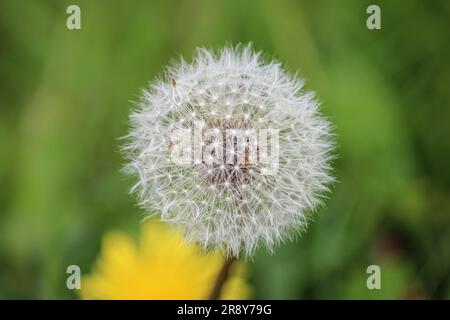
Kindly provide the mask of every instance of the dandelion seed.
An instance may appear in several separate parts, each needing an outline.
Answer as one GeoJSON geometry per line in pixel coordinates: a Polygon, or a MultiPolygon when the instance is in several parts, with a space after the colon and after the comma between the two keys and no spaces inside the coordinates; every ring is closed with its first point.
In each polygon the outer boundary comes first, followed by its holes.
{"type": "Polygon", "coordinates": [[[278,62],[266,62],[248,46],[244,47],[225,48],[216,54],[204,49],[198,49],[191,65],[183,61],[168,69],[169,79],[153,83],[149,89],[144,91],[140,106],[131,115],[131,128],[128,145],[123,147],[129,159],[127,171],[139,178],[133,189],[137,193],[141,206],[149,212],[159,212],[163,220],[180,227],[187,239],[195,241],[205,248],[218,248],[230,257],[251,256],[260,243],[271,250],[274,246],[306,228],[308,218],[317,207],[332,180],[330,173],[330,155],[333,148],[330,126],[317,109],[319,104],[311,94],[302,90],[303,82],[300,78],[289,75],[278,62]],[[166,160],[176,148],[175,141],[170,140],[173,129],[186,128],[194,121],[184,121],[194,114],[203,124],[200,135],[193,134],[193,145],[197,145],[201,150],[213,146],[216,151],[186,164],[176,164],[166,160]],[[262,129],[273,130],[268,135],[268,142],[278,138],[278,145],[268,147],[261,138],[251,142],[252,131],[262,129]],[[218,138],[204,141],[203,133],[211,129],[218,138]],[[244,139],[227,138],[228,129],[234,134],[247,133],[244,139]],[[161,143],[161,137],[165,137],[174,145],[168,148],[166,143],[161,143]],[[250,154],[251,150],[257,154],[253,158],[250,154]],[[180,192],[180,187],[189,192],[180,192]],[[159,177],[153,181],[152,176],[159,177]],[[220,163],[224,159],[228,162],[220,163]]]}

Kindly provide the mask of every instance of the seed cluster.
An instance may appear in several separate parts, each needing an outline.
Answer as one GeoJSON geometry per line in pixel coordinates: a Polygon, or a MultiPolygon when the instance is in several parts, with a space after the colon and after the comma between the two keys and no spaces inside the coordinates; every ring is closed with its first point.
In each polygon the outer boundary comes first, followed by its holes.
{"type": "Polygon", "coordinates": [[[331,180],[329,163],[332,147],[330,125],[318,112],[318,105],[312,93],[303,93],[301,80],[286,73],[279,63],[273,62],[266,63],[250,47],[224,48],[216,55],[205,49],[197,50],[193,63],[189,64],[183,61],[167,70],[167,80],[153,83],[148,90],[144,90],[139,108],[131,114],[132,129],[128,137],[130,142],[124,148],[130,160],[126,170],[139,178],[132,190],[138,194],[140,205],[150,213],[159,212],[161,219],[178,226],[184,231],[187,239],[200,243],[206,248],[219,248],[229,256],[250,256],[261,242],[270,250],[278,243],[291,237],[297,230],[306,228],[308,215],[317,207],[331,180]],[[187,139],[184,145],[188,153],[184,163],[174,162],[172,156],[187,139]]]}

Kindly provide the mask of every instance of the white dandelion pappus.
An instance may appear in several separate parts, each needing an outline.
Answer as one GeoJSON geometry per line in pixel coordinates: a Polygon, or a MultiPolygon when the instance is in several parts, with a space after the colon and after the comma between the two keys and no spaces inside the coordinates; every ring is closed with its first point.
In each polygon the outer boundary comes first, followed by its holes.
{"type": "Polygon", "coordinates": [[[320,202],[332,179],[330,175],[330,153],[333,147],[329,123],[321,116],[313,93],[302,91],[303,81],[286,73],[278,62],[264,62],[259,53],[255,53],[250,46],[242,47],[226,47],[216,54],[204,49],[197,49],[193,63],[183,61],[168,69],[166,79],[153,83],[148,90],[144,90],[139,107],[131,115],[131,130],[128,136],[129,142],[124,148],[129,160],[126,171],[138,177],[132,191],[137,193],[140,205],[150,213],[159,212],[162,220],[178,226],[184,231],[186,239],[195,241],[205,248],[219,248],[228,256],[251,256],[261,242],[271,251],[274,246],[306,228],[309,217],[320,202]],[[171,155],[184,149],[182,163],[175,161],[171,155]]]}

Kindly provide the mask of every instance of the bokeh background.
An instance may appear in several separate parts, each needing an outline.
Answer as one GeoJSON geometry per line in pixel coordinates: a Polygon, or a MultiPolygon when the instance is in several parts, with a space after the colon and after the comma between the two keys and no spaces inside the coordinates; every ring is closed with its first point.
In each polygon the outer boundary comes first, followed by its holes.
{"type": "Polygon", "coordinates": [[[250,280],[256,298],[369,298],[450,298],[450,1],[396,1],[348,0],[344,1],[196,0],[170,1],[66,1],[0,0],[0,299],[77,298],[77,293],[66,288],[66,266],[77,263],[85,273],[89,271],[98,254],[102,235],[113,228],[137,235],[143,214],[128,191],[132,181],[119,172],[123,164],[118,138],[126,134],[129,111],[141,88],[163,71],[163,66],[181,54],[189,59],[197,46],[217,48],[227,43],[253,42],[255,48],[283,62],[292,72],[299,71],[323,103],[322,112],[335,124],[338,157],[334,164],[338,182],[308,232],[295,242],[279,247],[273,256],[261,250],[250,264],[250,280]],[[66,30],[66,8],[70,3],[81,6],[82,30],[66,30]],[[381,6],[382,30],[368,30],[366,8],[370,3],[381,6]],[[368,290],[366,268],[372,264],[380,265],[382,273],[382,290],[368,290]]]}

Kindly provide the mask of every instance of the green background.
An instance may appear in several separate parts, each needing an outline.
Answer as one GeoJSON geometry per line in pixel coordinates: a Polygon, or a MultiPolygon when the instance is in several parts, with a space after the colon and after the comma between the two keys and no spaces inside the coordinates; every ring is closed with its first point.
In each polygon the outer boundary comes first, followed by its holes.
{"type": "Polygon", "coordinates": [[[119,172],[124,160],[120,154],[118,138],[126,134],[131,101],[137,101],[140,89],[162,72],[165,65],[181,54],[189,59],[197,46],[217,48],[227,43],[253,42],[255,48],[283,62],[292,72],[299,71],[322,102],[322,111],[335,125],[338,157],[334,164],[338,182],[308,232],[295,242],[279,247],[274,255],[259,251],[251,265],[251,281],[257,298],[450,298],[450,40],[450,1],[272,1],[268,0],[100,1],[64,1],[0,0],[0,298],[77,298],[76,294],[66,288],[66,266],[77,263],[87,273],[98,252],[102,235],[108,230],[119,229],[136,234],[143,214],[128,191],[132,181],[119,172]],[[70,3],[81,6],[82,30],[66,30],[66,8],[70,3]],[[366,8],[370,3],[381,6],[382,30],[368,30],[366,8]],[[382,275],[382,290],[368,290],[366,268],[372,264],[380,265],[382,275]]]}

